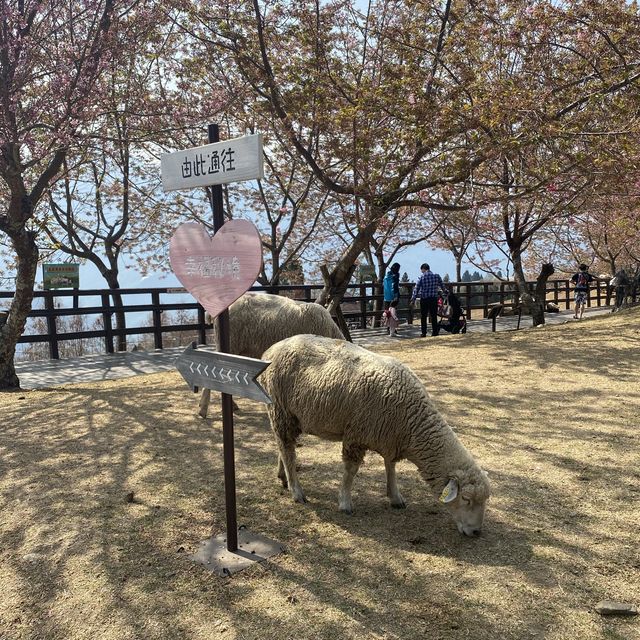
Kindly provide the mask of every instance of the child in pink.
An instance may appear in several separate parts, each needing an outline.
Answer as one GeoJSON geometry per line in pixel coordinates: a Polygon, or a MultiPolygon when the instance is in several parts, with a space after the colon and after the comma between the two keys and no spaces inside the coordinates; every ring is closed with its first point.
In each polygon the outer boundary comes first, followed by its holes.
{"type": "Polygon", "coordinates": [[[399,325],[399,320],[396,308],[398,304],[398,300],[393,300],[395,301],[391,302],[389,308],[383,312],[383,325],[387,327],[387,333],[390,335],[398,335],[397,329],[399,325]]]}

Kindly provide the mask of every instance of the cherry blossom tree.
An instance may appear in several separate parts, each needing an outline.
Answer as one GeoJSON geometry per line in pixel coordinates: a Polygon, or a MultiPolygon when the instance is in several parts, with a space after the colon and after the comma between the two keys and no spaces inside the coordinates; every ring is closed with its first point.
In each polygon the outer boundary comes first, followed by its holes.
{"type": "Polygon", "coordinates": [[[473,169],[487,158],[489,141],[463,108],[466,98],[461,90],[460,67],[467,64],[455,55],[452,43],[465,37],[465,20],[452,14],[450,1],[441,8],[439,3],[411,3],[371,0],[360,12],[355,2],[302,2],[291,4],[270,1],[239,4],[212,1],[200,4],[198,13],[192,13],[189,28],[205,48],[207,60],[232,59],[234,67],[232,80],[242,94],[249,91],[254,98],[253,113],[256,123],[268,122],[291,154],[303,158],[320,183],[335,196],[357,198],[366,205],[367,216],[325,279],[326,286],[318,301],[335,307],[351,275],[355,261],[370,242],[382,219],[394,210],[408,205],[444,211],[453,208],[443,200],[440,187],[465,183],[473,169]],[[465,134],[473,129],[477,139],[465,134]]]}
{"type": "Polygon", "coordinates": [[[231,217],[243,217],[251,219],[260,231],[266,257],[258,280],[262,285],[273,286],[280,284],[282,276],[303,261],[312,263],[316,260],[322,233],[320,225],[324,211],[331,206],[330,193],[319,184],[304,162],[283,152],[282,146],[271,141],[267,135],[264,155],[265,167],[265,178],[257,183],[257,188],[252,184],[235,184],[229,189],[228,210],[231,217]]]}
{"type": "Polygon", "coordinates": [[[473,244],[477,236],[479,224],[477,209],[471,208],[466,210],[449,214],[443,222],[435,231],[429,242],[432,247],[448,251],[452,254],[456,267],[455,281],[462,282],[462,263],[473,244]]]}
{"type": "Polygon", "coordinates": [[[0,196],[0,232],[7,237],[15,259],[16,273],[16,288],[6,324],[0,329],[0,389],[19,387],[13,361],[17,340],[23,331],[31,305],[39,253],[37,241],[39,230],[34,217],[49,186],[60,174],[69,150],[91,131],[100,107],[100,99],[95,87],[106,61],[114,52],[111,31],[126,11],[144,12],[144,5],[120,0],[49,1],[9,0],[1,4],[0,51],[0,196]]]}
{"type": "MultiPolygon", "coordinates": [[[[48,189],[48,209],[41,208],[34,218],[55,249],[78,260],[93,263],[111,290],[115,307],[123,307],[119,280],[122,256],[129,253],[144,261],[143,246],[147,252],[159,236],[158,228],[166,229],[180,215],[174,203],[179,198],[167,198],[162,194],[159,174],[149,150],[158,148],[170,138],[173,108],[177,106],[176,99],[160,92],[156,78],[161,74],[163,61],[173,53],[176,36],[159,23],[158,5],[149,6],[144,20],[135,12],[120,19],[110,32],[120,54],[105,60],[104,69],[94,88],[102,98],[100,111],[96,116],[97,127],[86,137],[82,147],[76,146],[68,150],[63,165],[62,178],[48,189]]],[[[125,311],[115,311],[116,329],[125,329],[125,311]]],[[[117,335],[117,350],[126,350],[126,335],[117,335]]]]}
{"type": "MultiPolygon", "coordinates": [[[[593,113],[604,105],[616,117],[629,111],[638,77],[634,9],[620,0],[610,3],[588,0],[569,3],[529,2],[396,2],[376,0],[364,4],[346,1],[285,3],[268,0],[239,4],[210,0],[189,15],[188,27],[212,62],[222,57],[234,68],[224,76],[243,95],[251,95],[254,122],[268,122],[292,154],[303,158],[319,181],[333,194],[362,202],[367,215],[330,273],[325,273],[325,290],[318,300],[333,305],[348,281],[354,264],[389,212],[412,205],[430,211],[460,211],[473,205],[501,201],[510,203],[572,173],[578,176],[588,163],[580,154],[595,155],[598,144],[591,140],[593,113]],[[518,164],[531,155],[524,175],[518,164]],[[465,191],[463,203],[453,205],[465,191]],[[510,174],[503,179],[505,162],[510,174]]],[[[513,255],[515,270],[520,270],[518,255],[513,255]]]]}
{"type": "MultiPolygon", "coordinates": [[[[496,20],[484,23],[485,45],[494,52],[491,64],[477,71],[503,89],[503,100],[508,100],[511,108],[498,110],[486,124],[504,140],[500,154],[482,166],[475,176],[479,199],[497,204],[481,208],[484,240],[502,245],[511,262],[521,298],[531,309],[534,324],[544,323],[544,296],[529,291],[524,272],[523,254],[537,235],[550,225],[567,218],[581,206],[580,201],[595,182],[611,172],[621,145],[626,147],[638,139],[634,105],[638,91],[640,52],[636,10],[623,2],[604,3],[586,1],[568,4],[512,2],[494,9],[496,20]]],[[[548,277],[549,269],[541,271],[541,278],[548,277]]]]}

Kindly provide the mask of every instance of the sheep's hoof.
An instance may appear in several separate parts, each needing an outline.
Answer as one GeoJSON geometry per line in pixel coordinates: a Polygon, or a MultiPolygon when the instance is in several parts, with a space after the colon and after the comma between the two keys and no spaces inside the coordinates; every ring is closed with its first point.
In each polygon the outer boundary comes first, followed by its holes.
{"type": "Polygon", "coordinates": [[[339,499],[339,510],[344,513],[348,515],[353,515],[354,511],[351,499],[347,500],[339,499]]]}
{"type": "Polygon", "coordinates": [[[403,497],[401,496],[400,496],[394,500],[390,498],[390,503],[392,508],[397,509],[404,509],[408,506],[407,505],[403,497]]]}
{"type": "Polygon", "coordinates": [[[308,503],[306,497],[302,491],[293,494],[293,496],[294,502],[302,504],[308,503]]]}

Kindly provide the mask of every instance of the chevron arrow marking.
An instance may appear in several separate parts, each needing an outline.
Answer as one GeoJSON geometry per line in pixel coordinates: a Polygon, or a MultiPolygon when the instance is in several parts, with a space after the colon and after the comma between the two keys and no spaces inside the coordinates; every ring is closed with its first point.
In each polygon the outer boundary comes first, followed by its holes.
{"type": "Polygon", "coordinates": [[[214,351],[207,347],[199,349],[189,346],[176,359],[176,367],[191,388],[205,388],[231,395],[236,395],[268,403],[272,401],[256,379],[270,363],[261,360],[214,351]]]}

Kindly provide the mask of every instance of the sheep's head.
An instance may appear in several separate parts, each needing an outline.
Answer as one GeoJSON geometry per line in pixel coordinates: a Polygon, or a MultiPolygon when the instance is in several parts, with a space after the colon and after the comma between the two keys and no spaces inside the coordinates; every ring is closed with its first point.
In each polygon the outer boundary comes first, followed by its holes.
{"type": "Polygon", "coordinates": [[[456,523],[459,531],[468,536],[476,536],[480,535],[484,517],[486,502],[489,498],[490,490],[488,479],[486,472],[479,470],[459,471],[453,473],[438,499],[447,507],[456,523]]]}

